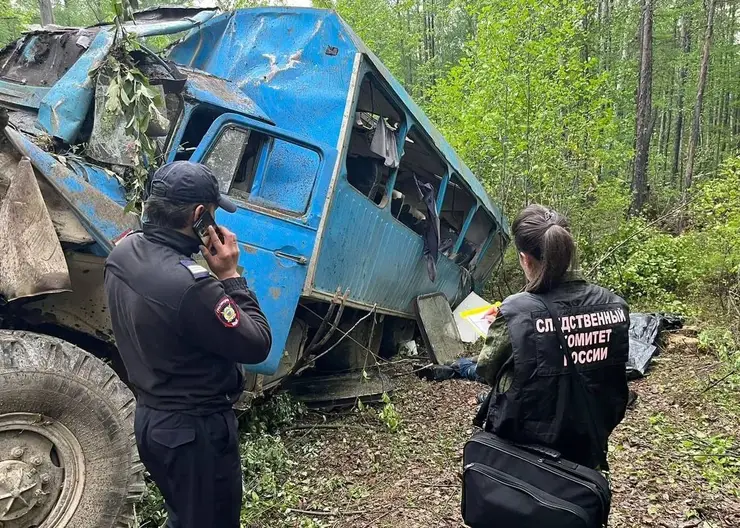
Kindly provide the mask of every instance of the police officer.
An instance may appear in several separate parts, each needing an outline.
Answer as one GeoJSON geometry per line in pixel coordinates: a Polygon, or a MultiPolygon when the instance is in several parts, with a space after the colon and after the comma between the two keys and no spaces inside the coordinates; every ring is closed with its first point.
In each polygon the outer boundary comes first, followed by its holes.
{"type": "Polygon", "coordinates": [[[628,393],[625,365],[628,357],[629,310],[624,300],[608,290],[586,282],[579,273],[571,269],[576,259],[575,244],[566,219],[556,212],[539,205],[531,205],[522,211],[512,226],[515,244],[527,282],[524,292],[506,298],[498,310],[492,309],[488,315],[494,319],[478,361],[476,372],[494,388],[477,416],[478,425],[485,421],[486,429],[502,437],[519,443],[544,445],[556,449],[565,459],[594,468],[606,470],[604,456],[609,436],[625,415],[628,393]],[[589,400],[584,402],[583,391],[577,390],[555,330],[555,324],[560,326],[568,346],[568,353],[583,382],[589,400]],[[551,315],[543,299],[559,313],[551,315]],[[595,446],[601,446],[602,452],[596,452],[595,446]]]}
{"type": "Polygon", "coordinates": [[[271,331],[257,300],[237,271],[239,252],[235,235],[225,228],[209,226],[206,239],[201,240],[192,225],[204,214],[214,215],[217,207],[233,213],[237,207],[219,192],[217,180],[206,166],[179,160],[161,167],[153,176],[145,208],[144,230],[125,237],[112,251],[105,265],[105,285],[116,342],[137,400],[135,431],[140,457],[164,497],[168,513],[168,528],[238,528],[242,493],[237,421],[232,406],[245,383],[238,364],[254,364],[265,360],[271,347],[271,331]],[[190,258],[200,249],[215,278],[190,258]]]}

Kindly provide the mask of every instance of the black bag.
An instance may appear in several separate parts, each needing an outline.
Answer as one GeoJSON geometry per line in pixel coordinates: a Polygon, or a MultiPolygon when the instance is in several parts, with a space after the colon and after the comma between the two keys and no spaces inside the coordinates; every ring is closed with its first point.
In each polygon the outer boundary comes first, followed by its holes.
{"type": "MultiPolygon", "coordinates": [[[[465,445],[463,456],[464,468],[463,474],[462,515],[466,524],[472,528],[597,528],[606,526],[611,502],[611,494],[608,481],[599,471],[564,460],[557,451],[542,446],[518,445],[504,440],[489,432],[480,432],[472,437],[465,445]]],[[[572,362],[565,338],[557,322],[556,312],[547,300],[540,297],[551,315],[562,350],[566,356],[569,372],[584,402],[590,426],[594,452],[599,454],[602,468],[606,468],[605,439],[597,422],[582,379],[572,362]]],[[[488,409],[488,398],[481,410],[488,409]]]]}

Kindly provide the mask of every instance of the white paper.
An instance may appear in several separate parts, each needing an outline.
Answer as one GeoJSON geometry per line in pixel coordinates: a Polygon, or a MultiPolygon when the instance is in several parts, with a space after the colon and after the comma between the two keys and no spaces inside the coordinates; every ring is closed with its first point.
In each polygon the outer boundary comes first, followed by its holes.
{"type": "Polygon", "coordinates": [[[476,308],[489,305],[490,303],[479,296],[473,291],[457,306],[453,313],[454,319],[458,328],[461,339],[464,343],[475,343],[481,336],[473,325],[467,320],[462,318],[461,313],[476,308]]]}

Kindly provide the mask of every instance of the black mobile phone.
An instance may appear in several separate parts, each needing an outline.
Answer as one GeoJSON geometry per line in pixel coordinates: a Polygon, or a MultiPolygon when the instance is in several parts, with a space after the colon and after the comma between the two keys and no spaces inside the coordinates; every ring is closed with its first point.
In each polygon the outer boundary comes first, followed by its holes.
{"type": "Polygon", "coordinates": [[[209,236],[208,229],[209,226],[213,226],[216,233],[221,241],[223,242],[223,237],[212,215],[206,209],[196,221],[193,226],[194,231],[204,245],[206,245],[209,236]]]}

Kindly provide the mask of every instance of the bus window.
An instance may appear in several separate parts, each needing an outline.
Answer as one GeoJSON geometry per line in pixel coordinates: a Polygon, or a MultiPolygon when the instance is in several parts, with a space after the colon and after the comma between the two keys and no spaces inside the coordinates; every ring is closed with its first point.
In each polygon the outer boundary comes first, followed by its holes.
{"type": "Polygon", "coordinates": [[[426,223],[427,208],[419,194],[416,182],[431,184],[434,190],[434,200],[438,197],[441,183],[447,171],[447,167],[444,161],[417,130],[412,128],[407,136],[391,200],[391,213],[395,218],[418,234],[423,235],[426,223]]]}
{"type": "MultiPolygon", "coordinates": [[[[477,202],[457,174],[453,174],[447,185],[440,214],[440,252],[446,256],[455,259],[457,246],[466,220],[472,208],[477,206],[477,202]]],[[[462,241],[459,252],[470,253],[471,249],[462,241]]]]}
{"type": "Polygon", "coordinates": [[[390,102],[388,98],[378,86],[371,74],[367,74],[362,82],[352,128],[346,160],[347,180],[357,190],[381,207],[385,205],[388,193],[387,184],[398,163],[397,148],[397,136],[402,119],[401,114],[390,102]]]}
{"type": "Polygon", "coordinates": [[[189,160],[192,154],[196,149],[214,121],[223,114],[223,110],[203,104],[193,109],[176,151],[174,160],[189,160]]]}
{"type": "Polygon", "coordinates": [[[470,224],[464,234],[464,240],[454,257],[455,262],[462,266],[467,267],[478,257],[483,246],[488,240],[495,227],[493,219],[487,211],[482,207],[477,209],[470,224]]]}
{"type": "Polygon", "coordinates": [[[474,265],[473,276],[476,281],[482,280],[487,277],[494,267],[499,263],[503,256],[503,249],[505,246],[505,239],[502,233],[498,230],[494,232],[491,242],[487,246],[483,248],[483,251],[473,263],[474,265]]]}
{"type": "Polygon", "coordinates": [[[273,137],[240,125],[227,124],[219,132],[203,159],[203,163],[211,168],[219,183],[220,190],[244,202],[294,215],[302,215],[306,211],[321,162],[320,156],[317,152],[282,139],[273,137]]]}
{"type": "Polygon", "coordinates": [[[263,134],[240,126],[227,126],[221,132],[211,148],[204,158],[203,163],[209,167],[215,175],[222,193],[232,195],[244,201],[249,200],[255,177],[259,156],[266,138],[263,134]]]}

